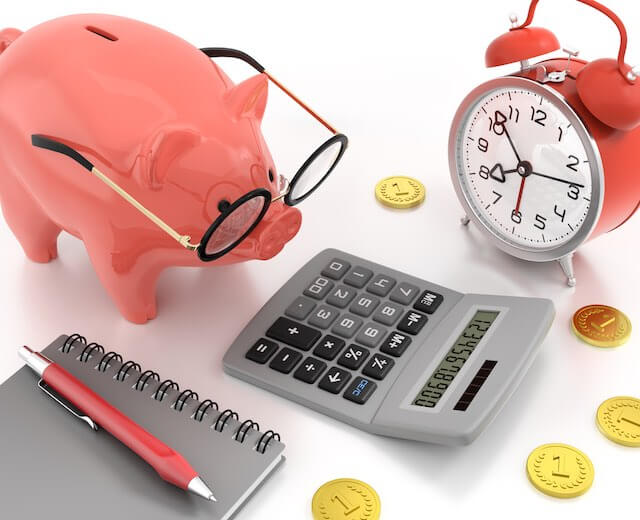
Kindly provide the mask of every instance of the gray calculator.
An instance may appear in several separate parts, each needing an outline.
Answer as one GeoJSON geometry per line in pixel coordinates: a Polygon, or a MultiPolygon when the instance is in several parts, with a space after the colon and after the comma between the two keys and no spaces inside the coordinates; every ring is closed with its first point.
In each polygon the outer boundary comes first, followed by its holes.
{"type": "Polygon", "coordinates": [[[450,445],[469,444],[489,424],[513,392],[531,364],[554,319],[554,303],[545,299],[459,293],[441,286],[334,249],[327,249],[318,254],[299,270],[264,306],[238,336],[223,358],[227,373],[364,430],[382,435],[450,445]]]}

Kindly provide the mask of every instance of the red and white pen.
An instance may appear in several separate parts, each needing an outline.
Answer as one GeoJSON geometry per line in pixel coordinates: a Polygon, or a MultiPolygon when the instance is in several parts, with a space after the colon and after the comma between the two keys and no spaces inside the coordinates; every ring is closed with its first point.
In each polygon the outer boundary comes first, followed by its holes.
{"type": "Polygon", "coordinates": [[[133,451],[154,468],[161,478],[177,487],[187,490],[208,500],[217,501],[210,489],[184,457],[148,432],[106,401],[63,368],[41,354],[23,345],[19,350],[19,354],[29,367],[39,374],[43,381],[59,394],[92,419],[96,423],[133,451]]]}

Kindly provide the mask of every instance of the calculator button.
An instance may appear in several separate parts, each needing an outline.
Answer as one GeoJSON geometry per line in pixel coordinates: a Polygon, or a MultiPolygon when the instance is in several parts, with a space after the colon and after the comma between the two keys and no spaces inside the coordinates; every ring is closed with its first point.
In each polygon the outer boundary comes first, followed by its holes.
{"type": "Polygon", "coordinates": [[[321,273],[322,275],[335,280],[338,280],[342,278],[350,268],[350,264],[342,259],[334,258],[323,270],[321,273]]]}
{"type": "Polygon", "coordinates": [[[338,360],[338,363],[346,368],[353,370],[358,370],[370,354],[369,350],[359,346],[355,345],[350,345],[347,349],[338,360]]]}
{"type": "Polygon", "coordinates": [[[337,394],[344,388],[351,378],[351,374],[347,371],[333,366],[323,377],[319,384],[320,388],[330,393],[337,394]]]}
{"type": "Polygon", "coordinates": [[[395,357],[400,357],[404,353],[411,342],[411,338],[404,334],[397,332],[392,332],[385,340],[383,344],[380,348],[381,352],[391,355],[395,357]]]}
{"type": "Polygon", "coordinates": [[[414,307],[417,310],[424,312],[428,314],[433,314],[441,304],[443,301],[443,296],[437,293],[427,290],[422,293],[419,299],[415,302],[414,307]]]}
{"type": "Polygon", "coordinates": [[[246,354],[246,358],[260,364],[265,364],[275,353],[278,349],[278,344],[272,341],[262,338],[256,342],[246,354]]]}
{"type": "Polygon", "coordinates": [[[285,314],[293,319],[304,320],[310,313],[314,309],[316,305],[315,303],[307,298],[300,296],[286,309],[285,314]]]}
{"type": "Polygon", "coordinates": [[[373,393],[377,387],[376,383],[368,379],[361,377],[356,377],[344,393],[344,398],[358,404],[365,404],[366,402],[373,393]]]}
{"type": "Polygon", "coordinates": [[[387,329],[373,323],[367,323],[361,330],[356,338],[356,342],[369,347],[375,348],[382,340],[387,333],[387,329]]]}
{"type": "Polygon", "coordinates": [[[346,308],[356,295],[356,291],[343,285],[339,285],[341,286],[336,287],[329,296],[326,301],[330,304],[340,308],[346,308]]]}
{"type": "Polygon", "coordinates": [[[383,275],[377,275],[371,282],[367,287],[367,291],[373,294],[380,296],[385,296],[389,293],[396,283],[396,280],[390,277],[383,275]]]}
{"type": "Polygon", "coordinates": [[[411,284],[404,282],[398,284],[391,293],[389,297],[393,302],[399,303],[403,305],[407,305],[414,301],[417,296],[419,292],[419,288],[411,284]]]}
{"type": "Polygon", "coordinates": [[[332,328],[332,332],[347,339],[352,337],[361,326],[363,322],[360,318],[352,315],[346,314],[341,317],[332,328]]]}
{"type": "Polygon", "coordinates": [[[294,373],[294,378],[309,384],[314,384],[327,367],[326,363],[308,356],[294,373]]]}
{"type": "Polygon", "coordinates": [[[276,355],[269,365],[273,369],[286,374],[290,373],[303,356],[298,352],[285,347],[276,355]]]}
{"type": "Polygon", "coordinates": [[[317,277],[304,291],[305,295],[315,299],[322,300],[331,290],[334,284],[329,279],[322,277],[317,277]]]}
{"type": "Polygon", "coordinates": [[[344,340],[330,335],[326,335],[315,348],[313,352],[315,355],[323,359],[331,361],[336,358],[339,353],[344,347],[346,344],[344,340]]]}
{"type": "Polygon", "coordinates": [[[339,315],[339,311],[335,309],[329,307],[325,305],[321,305],[311,316],[309,319],[309,323],[314,326],[324,329],[328,328],[335,320],[339,315]]]}
{"type": "Polygon", "coordinates": [[[321,332],[289,319],[281,317],[277,319],[275,323],[269,328],[266,334],[269,338],[275,339],[305,351],[308,351],[321,336],[321,332]]]}
{"type": "Polygon", "coordinates": [[[428,320],[427,316],[413,311],[409,311],[402,319],[397,326],[398,329],[404,332],[414,335],[418,334],[428,320]]]}
{"type": "Polygon", "coordinates": [[[363,288],[373,275],[373,272],[370,270],[360,266],[355,266],[343,280],[347,284],[353,286],[357,288],[363,288]]]}
{"type": "Polygon", "coordinates": [[[373,312],[380,302],[380,300],[374,296],[368,295],[359,295],[354,301],[349,310],[353,313],[363,317],[369,317],[373,312]]]}
{"type": "Polygon", "coordinates": [[[385,303],[378,309],[373,317],[373,320],[386,325],[392,325],[400,318],[403,308],[398,305],[391,303],[385,303]]]}
{"type": "Polygon", "coordinates": [[[367,363],[363,370],[363,374],[378,380],[382,380],[388,373],[394,365],[396,363],[390,358],[377,354],[375,354],[367,363]]]}

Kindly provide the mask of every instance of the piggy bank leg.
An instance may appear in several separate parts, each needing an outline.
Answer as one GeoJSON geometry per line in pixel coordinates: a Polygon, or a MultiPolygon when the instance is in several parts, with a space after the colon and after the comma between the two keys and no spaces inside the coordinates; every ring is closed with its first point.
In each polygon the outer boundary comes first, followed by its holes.
{"type": "Polygon", "coordinates": [[[33,261],[41,263],[46,263],[57,257],[57,238],[62,230],[50,220],[33,198],[14,177],[5,173],[0,184],[0,201],[6,222],[21,245],[27,257],[33,261]]]}
{"type": "Polygon", "coordinates": [[[98,277],[123,316],[129,321],[139,324],[143,324],[156,317],[156,286],[157,280],[165,265],[158,265],[132,251],[125,251],[113,252],[105,249],[105,243],[95,238],[103,235],[92,231],[83,233],[85,246],[98,277]],[[126,263],[122,262],[122,255],[130,257],[126,263]]]}

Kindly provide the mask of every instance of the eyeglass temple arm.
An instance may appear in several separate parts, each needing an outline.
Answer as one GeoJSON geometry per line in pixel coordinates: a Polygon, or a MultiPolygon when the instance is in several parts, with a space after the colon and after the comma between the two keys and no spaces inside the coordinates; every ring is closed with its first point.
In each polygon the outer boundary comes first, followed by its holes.
{"type": "Polygon", "coordinates": [[[191,244],[191,237],[188,235],[181,235],[156,215],[144,206],[133,197],[100,171],[84,156],[72,148],[60,142],[42,135],[35,134],[31,136],[32,145],[41,148],[65,155],[72,159],[98,178],[129,203],[184,247],[194,252],[199,246],[199,244],[191,244]]]}
{"type": "Polygon", "coordinates": [[[339,133],[336,129],[322,118],[305,103],[288,89],[273,76],[256,60],[245,52],[235,49],[219,47],[209,47],[200,49],[204,54],[211,58],[222,57],[234,58],[239,59],[248,64],[260,73],[265,74],[268,78],[272,82],[306,111],[333,134],[339,133]]]}

